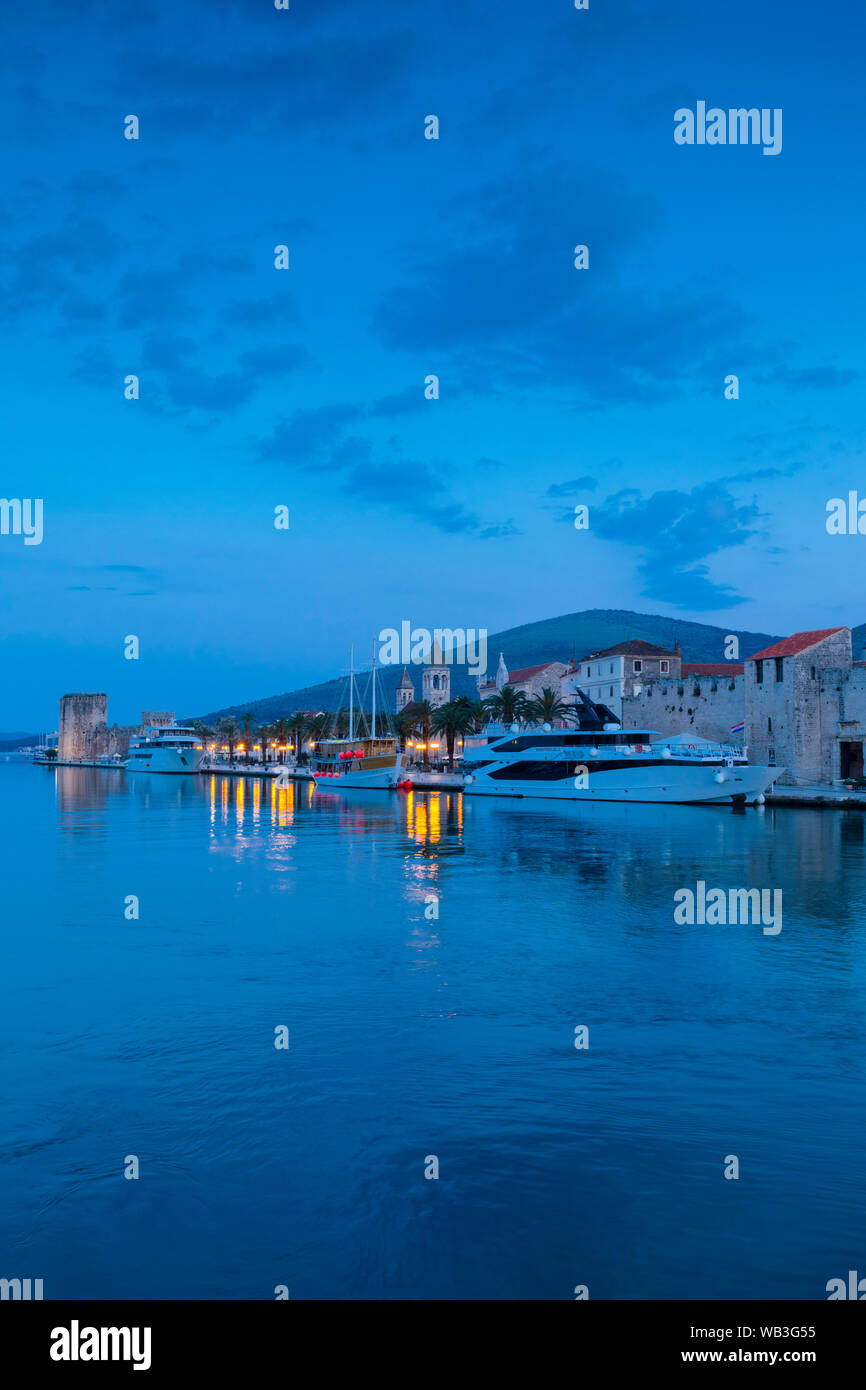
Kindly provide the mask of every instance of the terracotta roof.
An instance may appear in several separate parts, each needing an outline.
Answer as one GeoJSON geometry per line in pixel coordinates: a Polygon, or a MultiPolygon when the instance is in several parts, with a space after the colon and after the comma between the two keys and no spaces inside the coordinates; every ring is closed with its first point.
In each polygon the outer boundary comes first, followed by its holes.
{"type": "MultiPolygon", "coordinates": [[[[556,663],[557,659],[552,659],[541,664],[524,668],[509,672],[509,683],[511,684],[524,682],[531,679],[540,672],[546,669],[556,663]]],[[[559,663],[566,665],[568,663],[559,663]]]]}
{"type": "Polygon", "coordinates": [[[583,660],[589,660],[616,655],[675,657],[679,656],[677,652],[669,650],[648,642],[643,639],[630,639],[603,650],[595,651],[588,654],[583,660]]]}
{"type": "Polygon", "coordinates": [[[796,655],[820,642],[833,634],[847,630],[843,625],[835,628],[799,632],[756,653],[747,660],[753,660],[796,655]]]}
{"type": "Polygon", "coordinates": [[[743,664],[727,663],[683,663],[681,669],[683,676],[712,676],[741,675],[745,672],[743,664]]]}

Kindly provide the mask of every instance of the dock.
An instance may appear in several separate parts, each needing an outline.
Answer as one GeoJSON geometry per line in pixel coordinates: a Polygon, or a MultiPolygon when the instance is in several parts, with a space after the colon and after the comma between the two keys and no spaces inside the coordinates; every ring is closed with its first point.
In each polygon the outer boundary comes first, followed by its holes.
{"type": "Polygon", "coordinates": [[[765,793],[765,804],[774,806],[819,807],[838,809],[866,809],[866,787],[849,789],[842,785],[831,783],[808,783],[810,784],[778,785],[773,791],[765,793]]]}

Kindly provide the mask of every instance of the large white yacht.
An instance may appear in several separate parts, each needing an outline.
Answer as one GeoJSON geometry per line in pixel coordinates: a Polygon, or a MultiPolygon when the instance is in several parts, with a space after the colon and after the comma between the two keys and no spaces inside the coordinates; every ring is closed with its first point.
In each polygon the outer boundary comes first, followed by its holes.
{"type": "Polygon", "coordinates": [[[200,771],[204,756],[204,746],[195,729],[172,724],[168,725],[158,725],[144,729],[142,735],[130,742],[128,755],[123,765],[127,771],[143,771],[155,773],[192,774],[200,771]]]}
{"type": "Polygon", "coordinates": [[[575,727],[522,729],[517,726],[472,748],[469,738],[464,743],[464,792],[468,795],[499,795],[595,802],[604,801],[679,803],[760,801],[784,768],[748,764],[742,749],[685,736],[662,738],[652,730],[626,729],[606,706],[592,703],[581,689],[576,689],[575,727]]]}

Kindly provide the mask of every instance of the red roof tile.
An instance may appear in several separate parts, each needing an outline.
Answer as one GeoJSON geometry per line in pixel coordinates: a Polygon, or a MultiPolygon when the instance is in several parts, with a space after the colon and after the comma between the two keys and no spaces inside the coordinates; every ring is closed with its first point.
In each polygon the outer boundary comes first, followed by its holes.
{"type": "MultiPolygon", "coordinates": [[[[522,683],[532,679],[536,675],[550,666],[556,663],[555,659],[533,666],[509,672],[509,684],[522,683]]],[[[566,665],[568,663],[559,663],[566,665]]]]}
{"type": "Polygon", "coordinates": [[[843,625],[835,628],[799,632],[756,653],[747,659],[753,660],[796,655],[820,642],[833,634],[847,630],[843,625]]]}

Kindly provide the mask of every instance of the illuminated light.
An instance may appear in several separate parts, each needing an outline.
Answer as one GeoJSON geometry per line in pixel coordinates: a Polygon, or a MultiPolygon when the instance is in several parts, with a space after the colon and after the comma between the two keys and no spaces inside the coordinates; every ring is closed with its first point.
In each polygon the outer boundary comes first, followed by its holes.
{"type": "Polygon", "coordinates": [[[279,751],[288,751],[290,746],[292,752],[294,750],[294,745],[289,746],[285,745],[279,745],[279,751]]]}
{"type": "Polygon", "coordinates": [[[426,743],[418,742],[415,746],[420,749],[422,749],[422,750],[426,748],[426,743]]]}
{"type": "Polygon", "coordinates": [[[438,743],[434,743],[430,742],[430,748],[433,749],[439,749],[441,745],[437,742],[438,743]]]}
{"type": "Polygon", "coordinates": [[[237,751],[245,751],[245,745],[243,744],[238,744],[237,747],[237,751]]]}
{"type": "Polygon", "coordinates": [[[415,746],[413,741],[411,740],[407,740],[407,747],[413,747],[415,746]]]}

